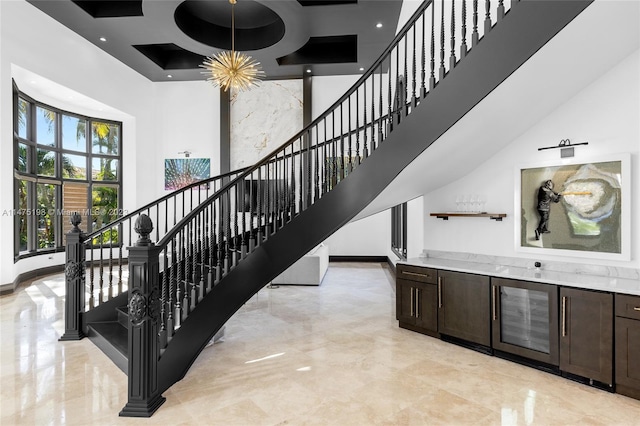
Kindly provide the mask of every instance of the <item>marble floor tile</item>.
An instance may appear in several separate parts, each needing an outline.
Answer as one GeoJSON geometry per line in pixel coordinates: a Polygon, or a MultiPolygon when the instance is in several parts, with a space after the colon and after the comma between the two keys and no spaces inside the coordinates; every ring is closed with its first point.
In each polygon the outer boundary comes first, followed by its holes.
{"type": "Polygon", "coordinates": [[[77,342],[58,342],[63,329],[64,281],[61,275],[40,278],[10,294],[0,297],[0,425],[239,425],[506,425],[640,425],[640,401],[594,389],[572,381],[399,328],[395,316],[395,294],[393,276],[385,265],[374,263],[331,263],[321,287],[284,286],[262,289],[226,324],[224,340],[204,349],[184,379],[165,392],[166,401],[151,419],[119,418],[118,413],[126,403],[127,378],[88,338],[77,342]]]}

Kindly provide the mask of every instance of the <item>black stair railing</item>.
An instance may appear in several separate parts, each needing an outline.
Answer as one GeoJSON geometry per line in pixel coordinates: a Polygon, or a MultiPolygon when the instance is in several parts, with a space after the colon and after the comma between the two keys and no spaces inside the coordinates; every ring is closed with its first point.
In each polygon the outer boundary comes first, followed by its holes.
{"type": "MultiPolygon", "coordinates": [[[[435,1],[428,0],[422,4],[380,57],[348,91],[325,112],[283,145],[224,185],[186,215],[155,244],[150,243],[154,222],[146,213],[140,216],[136,227],[141,237],[132,249],[136,254],[136,269],[131,271],[129,299],[129,401],[120,414],[124,416],[150,416],[164,400],[160,395],[157,376],[158,361],[197,306],[235,268],[297,216],[328,194],[373,154],[393,130],[402,123],[474,47],[493,26],[493,15],[498,21],[506,15],[504,2],[485,0],[482,11],[477,0],[435,1]],[[478,24],[478,16],[484,16],[484,26],[478,24]],[[472,31],[467,33],[467,25],[472,25],[472,31]]],[[[511,9],[519,2],[513,0],[511,9]]]]}
{"type": "Polygon", "coordinates": [[[128,271],[128,259],[124,247],[132,247],[133,227],[135,221],[140,214],[144,214],[155,220],[156,227],[154,237],[159,239],[204,200],[246,169],[238,170],[192,183],[168,194],[88,234],[81,231],[80,226],[82,217],[75,212],[70,218],[73,228],[67,235],[66,246],[66,265],[65,269],[67,292],[65,307],[65,332],[60,340],[78,340],[85,336],[82,321],[82,314],[110,300],[127,291],[128,271]]]}

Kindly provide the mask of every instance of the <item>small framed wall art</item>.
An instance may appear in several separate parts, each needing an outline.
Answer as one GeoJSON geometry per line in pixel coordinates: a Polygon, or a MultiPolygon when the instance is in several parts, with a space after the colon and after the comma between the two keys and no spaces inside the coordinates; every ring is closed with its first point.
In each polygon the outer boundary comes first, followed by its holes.
{"type": "Polygon", "coordinates": [[[588,160],[574,158],[517,167],[516,173],[515,196],[516,251],[532,253],[592,258],[630,260],[630,243],[629,239],[630,225],[630,154],[619,154],[588,160]]]}
{"type": "MultiPolygon", "coordinates": [[[[164,190],[173,191],[179,189],[196,182],[210,177],[210,158],[181,158],[179,159],[165,159],[165,179],[164,190]]],[[[199,186],[193,189],[203,189],[199,186]]]]}

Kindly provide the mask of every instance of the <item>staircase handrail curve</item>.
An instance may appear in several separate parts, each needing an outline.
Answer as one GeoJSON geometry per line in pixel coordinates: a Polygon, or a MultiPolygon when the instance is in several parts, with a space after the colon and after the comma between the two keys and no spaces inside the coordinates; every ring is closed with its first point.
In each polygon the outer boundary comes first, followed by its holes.
{"type": "Polygon", "coordinates": [[[415,24],[418,19],[434,0],[425,0],[418,8],[390,43],[388,47],[381,53],[378,58],[369,68],[350,88],[347,92],[333,104],[322,114],[315,119],[298,134],[293,139],[299,138],[306,130],[315,126],[328,116],[329,113],[335,110],[346,100],[361,86],[363,82],[367,80],[383,62],[386,58],[406,35],[415,24]]]}
{"type": "Polygon", "coordinates": [[[239,169],[197,181],[183,187],[174,191],[139,208],[134,211],[115,220],[88,234],[85,234],[84,242],[87,243],[107,230],[116,226],[138,215],[144,211],[152,208],[159,204],[196,187],[233,176],[246,170],[249,167],[245,167],[239,169]]]}
{"type": "MultiPolygon", "coordinates": [[[[484,11],[477,1],[454,2],[425,0],[368,70],[330,107],[287,141],[233,178],[222,182],[221,187],[186,213],[153,244],[147,231],[153,224],[149,219],[128,259],[135,269],[129,281],[129,309],[141,319],[146,311],[154,321],[130,321],[129,379],[129,399],[132,409],[140,401],[137,389],[145,389],[144,403],[154,410],[162,403],[160,394],[183,377],[196,358],[237,310],[270,281],[310,250],[362,211],[402,170],[532,55],[571,19],[593,0],[545,2],[514,0],[506,7],[503,0],[484,2],[484,11]],[[522,26],[533,38],[522,46],[512,41],[522,26]],[[456,5],[461,5],[461,26],[456,28],[456,5]],[[509,11],[510,19],[494,31],[494,25],[506,17],[509,11]],[[514,61],[495,60],[505,54],[514,55],[514,61]],[[476,88],[476,72],[484,77],[476,88]],[[401,153],[400,158],[389,158],[394,150],[401,153]],[[470,14],[466,15],[468,2],[473,5],[470,14]],[[466,31],[468,21],[473,21],[472,30],[466,31]],[[445,29],[445,12],[451,16],[445,29]],[[478,54],[467,54],[479,45],[478,54]],[[517,6],[523,13],[510,13],[517,6]],[[537,24],[548,18],[548,26],[537,24]],[[429,134],[417,136],[420,129],[429,134]],[[143,343],[136,341],[143,332],[143,343]],[[458,66],[465,57],[471,60],[458,66]]],[[[73,262],[67,270],[74,273],[73,262]]]]}
{"type": "MultiPolygon", "coordinates": [[[[247,167],[243,173],[223,186],[217,191],[201,203],[197,208],[193,210],[177,223],[172,230],[168,231],[162,239],[155,244],[159,247],[164,249],[168,244],[180,231],[189,222],[223,194],[228,192],[232,188],[262,167],[276,160],[276,157],[287,148],[300,139],[307,133],[325,119],[352,95],[369,78],[374,74],[376,69],[381,66],[383,62],[399,43],[407,34],[424,12],[433,2],[433,0],[425,0],[417,9],[406,23],[379,57],[369,68],[350,88],[346,93],[335,102],[322,114],[315,119],[287,141],[266,155],[258,162],[251,166],[247,167]]],[[[381,120],[386,116],[380,116],[377,121],[381,120]]],[[[305,150],[302,147],[300,151],[305,150]]],[[[349,133],[354,131],[349,130],[349,133]]]]}

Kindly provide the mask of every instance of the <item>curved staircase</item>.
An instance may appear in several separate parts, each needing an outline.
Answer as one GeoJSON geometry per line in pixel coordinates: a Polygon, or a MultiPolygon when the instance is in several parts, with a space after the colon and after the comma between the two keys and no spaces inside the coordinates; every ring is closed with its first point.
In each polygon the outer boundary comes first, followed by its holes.
{"type": "MultiPolygon", "coordinates": [[[[502,1],[467,1],[457,2],[425,1],[373,66],[328,110],[281,147],[250,168],[216,180],[219,184],[207,197],[172,215],[169,203],[144,208],[87,237],[77,227],[68,235],[67,298],[67,338],[80,338],[86,333],[128,373],[129,401],[120,414],[124,416],[150,416],[165,400],[160,394],[182,378],[210,339],[247,300],[302,256],[348,222],[367,206],[402,170],[590,4],[591,0],[513,0],[508,11],[502,1]],[[84,296],[85,274],[69,266],[85,263],[89,252],[90,298],[95,294],[92,271],[97,250],[103,263],[105,232],[118,226],[120,236],[131,236],[132,225],[141,237],[133,244],[129,243],[128,270],[128,293],[121,284],[116,292],[109,286],[109,297],[85,310],[84,296]],[[115,348],[106,334],[99,335],[107,322],[117,319],[117,306],[126,306],[127,352],[115,348]]],[[[122,248],[121,240],[111,243],[107,249],[122,248]]],[[[116,259],[119,266],[124,262],[122,256],[116,259]]]]}

